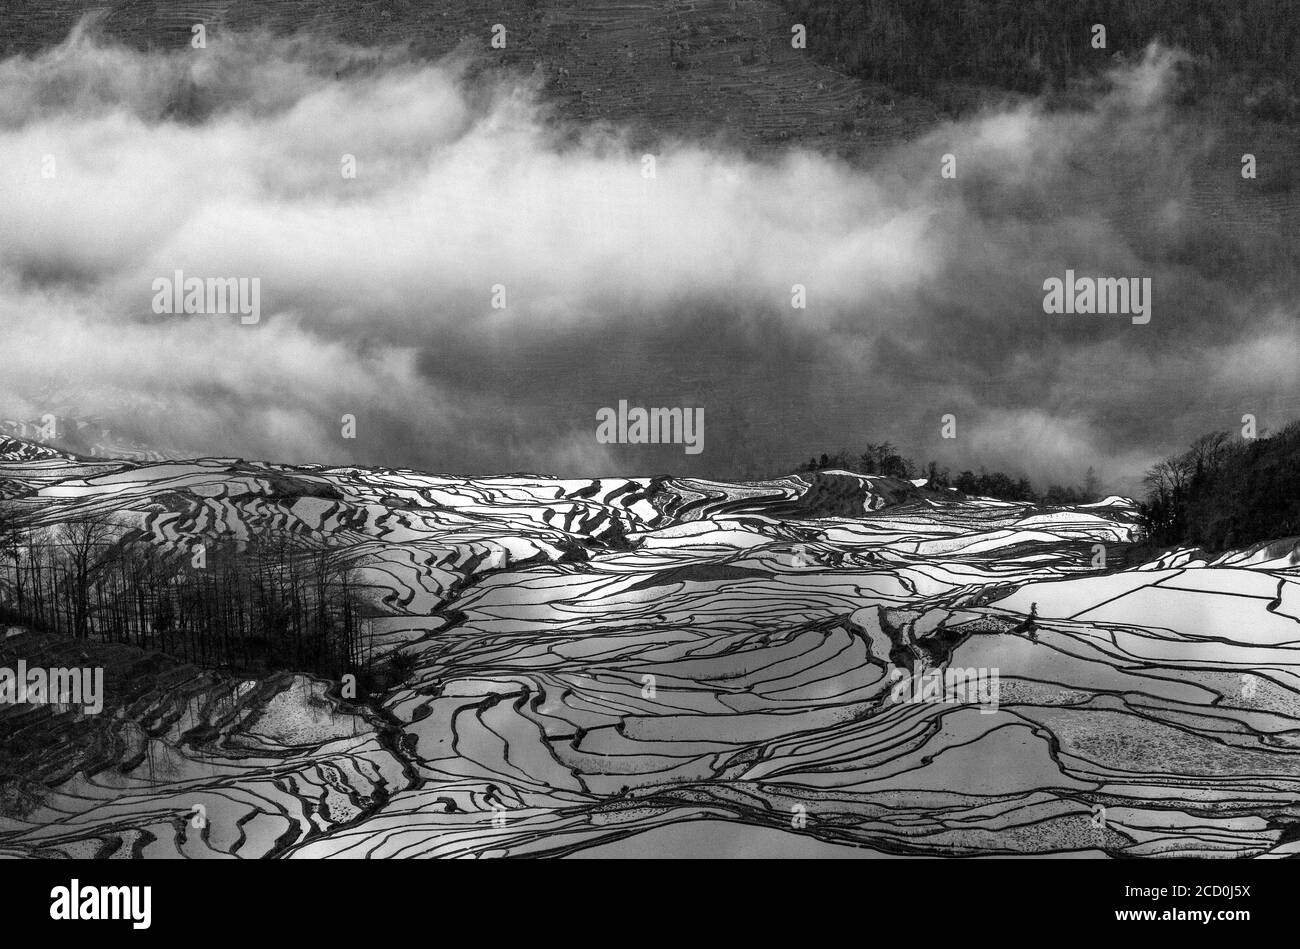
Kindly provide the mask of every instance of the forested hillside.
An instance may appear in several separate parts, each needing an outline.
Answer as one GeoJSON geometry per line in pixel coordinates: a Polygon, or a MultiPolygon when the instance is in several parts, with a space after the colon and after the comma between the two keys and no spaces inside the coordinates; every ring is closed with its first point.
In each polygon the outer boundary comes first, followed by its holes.
{"type": "Polygon", "coordinates": [[[808,48],[850,74],[910,88],[927,89],[942,80],[976,81],[1028,92],[1051,88],[1111,64],[1116,53],[1130,59],[1154,40],[1183,50],[1198,60],[1188,68],[1194,93],[1228,80],[1257,115],[1276,118],[1296,116],[1300,86],[1299,25],[1289,13],[1291,0],[1244,0],[1229,3],[1206,0],[922,0],[782,0],[794,16],[808,27],[808,48]],[[1093,25],[1106,26],[1106,49],[1093,48],[1093,25]]]}
{"type": "Polygon", "coordinates": [[[1300,422],[1293,422],[1275,435],[1246,440],[1231,438],[1227,432],[1210,433],[1197,439],[1185,453],[1162,461],[1149,470],[1146,480],[1151,492],[1142,511],[1150,538],[1157,543],[1199,546],[1212,551],[1244,547],[1258,542],[1300,535],[1300,422]]]}

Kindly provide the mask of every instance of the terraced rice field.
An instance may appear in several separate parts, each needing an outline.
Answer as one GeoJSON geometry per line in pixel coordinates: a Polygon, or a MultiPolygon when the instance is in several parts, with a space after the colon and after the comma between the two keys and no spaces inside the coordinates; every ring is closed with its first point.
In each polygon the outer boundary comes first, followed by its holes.
{"type": "Polygon", "coordinates": [[[367,707],[340,699],[338,684],[300,675],[247,681],[173,664],[119,679],[103,715],[4,710],[33,717],[12,733],[44,736],[45,784],[5,785],[0,852],[16,855],[247,857],[451,857],[692,854],[1159,855],[1276,856],[1295,854],[1300,778],[1300,555],[1291,543],[1208,558],[1189,550],[1123,569],[1094,567],[1097,545],[1119,553],[1134,534],[1134,510],[1121,498],[1064,510],[961,497],[900,481],[836,471],[748,485],[629,477],[566,482],[537,476],[466,479],[370,468],[283,467],[227,459],[158,464],[92,463],[9,440],[0,480],[50,523],[96,509],[171,546],[214,534],[239,536],[269,524],[330,537],[353,557],[376,606],[375,653],[409,655],[410,675],[367,707]],[[900,695],[898,684],[913,672],[939,672],[939,691],[900,695]],[[997,671],[995,692],[964,689],[957,670],[997,671]]]}

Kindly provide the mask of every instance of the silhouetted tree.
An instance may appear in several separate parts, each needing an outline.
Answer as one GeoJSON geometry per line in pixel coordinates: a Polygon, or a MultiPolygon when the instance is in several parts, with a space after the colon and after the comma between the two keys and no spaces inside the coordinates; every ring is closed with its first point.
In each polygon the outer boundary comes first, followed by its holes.
{"type": "Polygon", "coordinates": [[[118,528],[106,516],[96,513],[84,513],[60,525],[58,541],[66,575],[71,606],[71,633],[76,638],[86,638],[89,632],[90,614],[90,596],[93,582],[110,559],[118,528]]]}

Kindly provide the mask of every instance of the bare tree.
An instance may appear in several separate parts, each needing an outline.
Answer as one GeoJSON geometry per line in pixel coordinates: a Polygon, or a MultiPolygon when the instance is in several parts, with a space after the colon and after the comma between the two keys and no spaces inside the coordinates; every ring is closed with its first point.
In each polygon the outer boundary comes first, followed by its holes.
{"type": "Polygon", "coordinates": [[[61,524],[58,541],[70,588],[72,633],[75,638],[87,638],[89,631],[89,602],[91,588],[97,575],[110,560],[118,531],[116,525],[104,515],[88,513],[61,524]]]}
{"type": "Polygon", "coordinates": [[[1230,434],[1224,430],[1199,436],[1191,445],[1188,452],[1182,457],[1192,476],[1194,476],[1215,471],[1223,461],[1230,447],[1230,434]]]}
{"type": "Polygon", "coordinates": [[[1187,485],[1193,472],[1186,457],[1160,461],[1150,468],[1144,477],[1143,482],[1156,493],[1163,504],[1180,495],[1187,485]]]}
{"type": "Polygon", "coordinates": [[[1084,500],[1087,502],[1093,502],[1099,500],[1101,491],[1100,482],[1097,476],[1094,468],[1090,466],[1086,472],[1083,490],[1084,500]]]}
{"type": "Polygon", "coordinates": [[[17,516],[13,509],[11,502],[0,498],[0,606],[9,609],[19,606],[15,601],[20,584],[18,559],[20,530],[17,516]]]}

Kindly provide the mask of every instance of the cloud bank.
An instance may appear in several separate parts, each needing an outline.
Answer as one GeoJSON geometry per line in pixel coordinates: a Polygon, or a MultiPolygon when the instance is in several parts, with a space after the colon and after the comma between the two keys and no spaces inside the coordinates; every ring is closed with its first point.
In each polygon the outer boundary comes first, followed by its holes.
{"type": "Polygon", "coordinates": [[[120,433],[187,453],[398,466],[469,473],[529,470],[568,476],[669,473],[732,477],[778,474],[812,453],[889,439],[924,461],[1004,468],[1045,483],[1080,479],[1089,465],[1112,487],[1133,490],[1145,465],[1207,428],[1232,428],[1248,411],[1270,426],[1300,414],[1294,193],[1260,196],[1240,175],[1232,133],[1188,122],[1168,105],[1176,60],[1157,50],[1068,112],[1022,103],[941,127],[860,163],[795,149],[759,159],[679,140],[656,147],[653,178],[616,130],[562,128],[528,79],[487,84],[464,60],[418,61],[401,52],[257,35],[210,37],[208,50],[140,53],[76,35],[57,50],[0,64],[0,416],[31,419],[51,410],[103,417],[120,433]],[[1043,281],[1067,272],[1152,278],[1153,320],[1043,313],[1043,281]],[[707,450],[598,444],[595,413],[624,399],[633,405],[704,408],[707,450]],[[155,315],[151,284],[179,269],[188,275],[260,278],[262,319],[254,326],[230,316],[155,315]],[[1271,214],[1232,221],[1221,210],[1254,203],[1271,214]],[[939,437],[944,414],[957,417],[957,439],[939,437]],[[356,416],[356,439],[341,438],[343,415],[356,416]],[[957,178],[940,177],[943,155],[955,157],[957,178]],[[806,287],[806,309],[791,307],[793,285],[806,287]]]}

